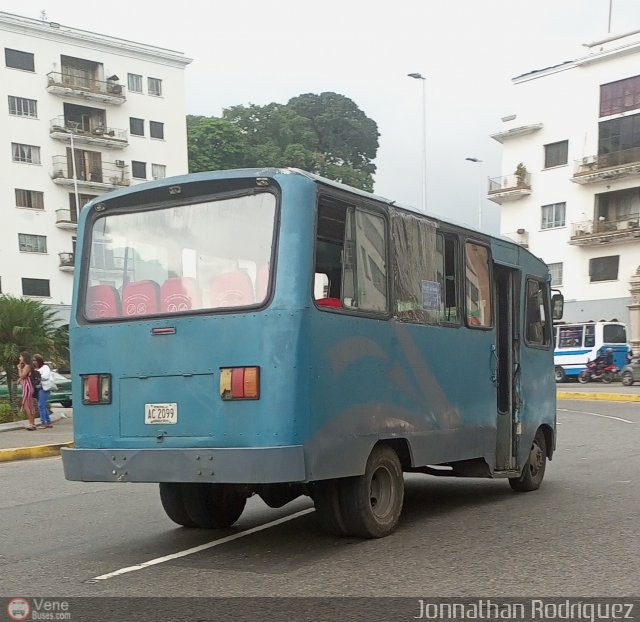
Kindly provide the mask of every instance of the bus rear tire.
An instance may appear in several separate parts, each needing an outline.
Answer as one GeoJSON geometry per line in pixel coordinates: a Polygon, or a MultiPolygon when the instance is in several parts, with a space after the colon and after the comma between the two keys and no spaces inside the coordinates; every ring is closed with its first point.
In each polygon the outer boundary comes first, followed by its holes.
{"type": "Polygon", "coordinates": [[[184,505],[182,490],[182,484],[170,482],[164,483],[159,483],[160,497],[161,503],[165,512],[170,519],[179,525],[186,527],[196,527],[197,525],[188,515],[184,505]]]}
{"type": "Polygon", "coordinates": [[[237,521],[242,513],[246,504],[247,494],[245,488],[229,484],[186,483],[181,485],[186,513],[196,526],[206,529],[220,529],[229,527],[237,521]]]}
{"type": "Polygon", "coordinates": [[[546,468],[547,452],[545,436],[541,429],[538,429],[533,440],[529,456],[520,477],[509,478],[509,483],[512,489],[517,492],[527,492],[537,490],[540,486],[543,480],[546,468]]]}
{"type": "Polygon", "coordinates": [[[555,379],[556,383],[560,383],[565,382],[567,378],[564,369],[560,366],[556,366],[555,369],[555,379]]]}
{"type": "Polygon", "coordinates": [[[401,464],[397,454],[391,447],[384,445],[376,445],[369,456],[364,475],[346,478],[341,482],[341,505],[347,531],[351,535],[364,538],[381,538],[393,532],[397,526],[402,509],[404,497],[404,480],[401,464]]]}
{"type": "Polygon", "coordinates": [[[344,520],[341,503],[340,494],[340,488],[343,480],[332,479],[328,480],[317,481],[313,485],[313,490],[312,495],[314,502],[316,513],[316,517],[322,530],[331,535],[341,536],[348,535],[348,531],[344,520]]]}

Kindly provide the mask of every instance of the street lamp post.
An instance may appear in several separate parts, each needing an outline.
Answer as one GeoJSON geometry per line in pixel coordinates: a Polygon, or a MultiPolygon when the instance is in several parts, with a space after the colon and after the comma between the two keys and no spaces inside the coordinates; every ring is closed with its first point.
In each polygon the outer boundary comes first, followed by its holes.
{"type": "MultiPolygon", "coordinates": [[[[72,161],[72,166],[73,182],[75,199],[76,213],[76,219],[79,218],[79,211],[80,213],[77,179],[76,165],[74,145],[74,133],[73,128],[66,127],[69,122],[65,122],[65,131],[69,134],[70,138],[70,145],[72,161]]],[[[78,125],[76,124],[76,130],[78,125]]]]}
{"type": "Polygon", "coordinates": [[[426,127],[426,79],[422,74],[414,72],[406,75],[411,78],[419,80],[422,82],[422,209],[423,213],[426,213],[427,194],[427,150],[426,127]]]}
{"type": "Polygon", "coordinates": [[[478,210],[478,229],[480,230],[482,227],[482,213],[483,189],[483,171],[484,167],[483,165],[483,161],[477,158],[473,157],[466,157],[464,160],[479,164],[479,178],[480,176],[479,183],[478,210]]]}

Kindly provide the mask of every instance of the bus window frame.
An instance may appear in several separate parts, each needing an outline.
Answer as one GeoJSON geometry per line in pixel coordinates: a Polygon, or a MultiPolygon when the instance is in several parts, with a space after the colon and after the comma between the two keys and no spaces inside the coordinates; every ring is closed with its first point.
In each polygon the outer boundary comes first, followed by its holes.
{"type": "MultiPolygon", "coordinates": [[[[458,321],[454,322],[443,320],[436,324],[426,324],[430,326],[441,326],[444,328],[460,328],[465,325],[462,317],[467,318],[466,309],[466,298],[464,292],[463,278],[461,278],[461,270],[464,263],[463,259],[462,240],[461,231],[448,227],[444,226],[440,223],[435,236],[442,235],[444,242],[448,238],[453,240],[456,247],[454,255],[455,259],[455,269],[457,278],[455,282],[456,298],[457,305],[456,306],[459,316],[458,321]],[[463,304],[463,297],[465,300],[463,304]]],[[[444,254],[444,245],[443,248],[443,266],[445,261],[444,254]]],[[[465,277],[466,275],[466,263],[465,265],[465,277]]]]}
{"type": "MultiPolygon", "coordinates": [[[[317,184],[318,190],[316,197],[314,214],[313,249],[313,264],[311,272],[311,297],[313,306],[321,312],[388,321],[392,318],[392,301],[396,299],[390,268],[391,248],[393,244],[390,233],[390,217],[386,204],[368,200],[362,197],[328,187],[324,187],[317,184]],[[367,212],[383,218],[385,235],[385,260],[386,264],[387,306],[386,312],[366,311],[344,307],[334,307],[322,305],[318,305],[314,295],[314,287],[318,234],[318,218],[320,202],[323,196],[327,196],[357,210],[367,212]]],[[[344,283],[344,264],[343,262],[341,279],[344,283]]],[[[343,249],[345,240],[343,237],[343,249]]]]}
{"type": "Polygon", "coordinates": [[[496,299],[497,292],[495,287],[494,266],[490,243],[479,239],[476,237],[465,236],[462,252],[462,263],[465,273],[463,278],[464,282],[463,287],[464,309],[464,326],[470,329],[484,331],[491,331],[495,329],[496,323],[495,319],[496,299]],[[475,244],[486,248],[488,253],[489,275],[489,285],[491,297],[492,311],[492,320],[491,325],[471,325],[469,322],[469,315],[467,307],[467,284],[466,274],[467,266],[466,262],[467,252],[467,243],[475,244]]]}
{"type": "MultiPolygon", "coordinates": [[[[78,299],[84,303],[76,305],[76,320],[79,325],[140,322],[152,320],[209,315],[222,315],[242,313],[253,313],[270,305],[273,297],[280,231],[282,194],[281,187],[274,179],[269,178],[269,186],[259,186],[255,184],[256,178],[242,178],[232,181],[245,181],[247,186],[216,192],[213,187],[209,192],[200,194],[196,193],[186,198],[178,194],[175,199],[159,199],[148,203],[124,204],[113,203],[118,199],[125,199],[145,193],[134,191],[107,201],[101,201],[94,199],[85,221],[82,233],[83,248],[81,259],[80,281],[78,288],[78,299]],[[163,313],[157,313],[140,316],[124,316],[101,318],[88,318],[86,314],[86,302],[94,226],[99,219],[112,215],[154,211],[218,200],[223,200],[263,193],[270,193],[276,198],[270,262],[270,272],[266,299],[261,302],[249,306],[220,308],[211,308],[163,313]]],[[[177,186],[184,187],[202,185],[197,182],[189,182],[184,184],[165,185],[167,191],[177,186]]],[[[214,187],[219,184],[216,179],[206,185],[214,187]]]]}
{"type": "Polygon", "coordinates": [[[523,302],[523,316],[522,327],[523,339],[525,346],[531,349],[544,350],[555,350],[554,332],[556,328],[551,317],[550,290],[549,285],[545,278],[537,275],[526,273],[524,276],[524,294],[522,298],[523,302]],[[546,299],[545,312],[547,315],[545,325],[547,332],[547,344],[543,345],[529,342],[527,338],[527,316],[528,284],[529,280],[534,280],[541,284],[547,293],[546,299]]]}

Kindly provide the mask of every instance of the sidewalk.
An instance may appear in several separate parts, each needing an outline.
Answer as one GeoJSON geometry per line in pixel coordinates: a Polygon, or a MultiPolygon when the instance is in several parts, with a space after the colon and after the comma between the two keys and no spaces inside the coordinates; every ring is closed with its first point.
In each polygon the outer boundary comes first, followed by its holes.
{"type": "Polygon", "coordinates": [[[20,422],[0,425],[0,462],[60,455],[60,447],[72,446],[73,436],[72,409],[57,408],[53,407],[52,412],[53,428],[41,429],[34,431],[25,430],[26,422],[20,422]]]}

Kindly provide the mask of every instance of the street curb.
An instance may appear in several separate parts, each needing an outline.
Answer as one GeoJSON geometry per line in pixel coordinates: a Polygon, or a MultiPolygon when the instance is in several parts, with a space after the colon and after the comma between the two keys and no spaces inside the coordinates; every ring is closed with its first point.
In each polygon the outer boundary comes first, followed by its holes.
{"type": "Polygon", "coordinates": [[[605,401],[628,402],[640,402],[640,395],[632,394],[600,393],[583,392],[575,391],[570,392],[566,391],[557,391],[557,399],[568,400],[598,400],[605,401]]]}
{"type": "Polygon", "coordinates": [[[0,449],[0,463],[13,461],[49,457],[60,455],[60,449],[64,447],[73,447],[74,442],[66,442],[53,444],[27,447],[0,449]]]}

